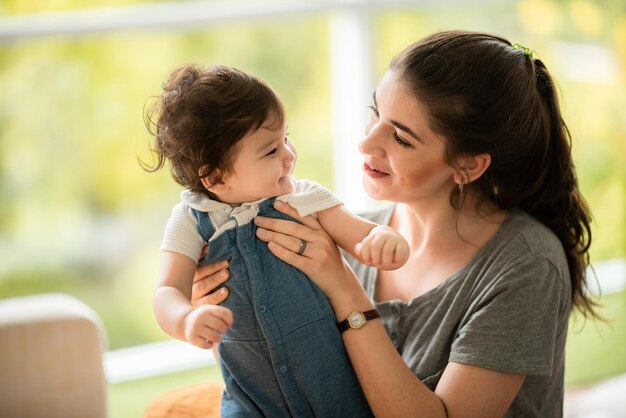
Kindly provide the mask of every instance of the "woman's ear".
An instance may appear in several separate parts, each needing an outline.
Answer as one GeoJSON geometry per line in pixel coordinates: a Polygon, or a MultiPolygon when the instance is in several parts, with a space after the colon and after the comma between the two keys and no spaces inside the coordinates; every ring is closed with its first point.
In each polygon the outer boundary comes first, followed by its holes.
{"type": "Polygon", "coordinates": [[[478,179],[489,167],[491,163],[491,158],[490,154],[484,153],[485,154],[465,155],[458,157],[457,162],[457,167],[454,172],[453,176],[454,180],[457,184],[468,184],[478,179]]]}

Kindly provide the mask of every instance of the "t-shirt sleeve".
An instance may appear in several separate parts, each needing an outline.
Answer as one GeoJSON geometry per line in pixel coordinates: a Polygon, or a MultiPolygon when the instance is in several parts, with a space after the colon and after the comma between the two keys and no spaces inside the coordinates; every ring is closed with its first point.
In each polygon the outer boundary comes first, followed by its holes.
{"type": "Polygon", "coordinates": [[[298,180],[295,192],[293,193],[280,196],[277,199],[288,203],[296,209],[300,216],[305,216],[342,204],[338,197],[328,189],[316,182],[308,180],[298,180]]]}
{"type": "Polygon", "coordinates": [[[450,361],[475,365],[505,372],[541,375],[550,375],[552,371],[552,360],[555,344],[557,328],[562,312],[561,306],[566,296],[562,279],[554,266],[547,260],[530,257],[503,274],[488,287],[476,291],[481,293],[461,324],[451,348],[450,361]]]}
{"type": "Polygon", "coordinates": [[[181,202],[172,209],[171,215],[167,223],[160,249],[163,251],[170,251],[182,254],[192,259],[197,263],[201,255],[202,250],[205,244],[197,229],[197,221],[191,212],[190,208],[185,204],[181,202]]]}

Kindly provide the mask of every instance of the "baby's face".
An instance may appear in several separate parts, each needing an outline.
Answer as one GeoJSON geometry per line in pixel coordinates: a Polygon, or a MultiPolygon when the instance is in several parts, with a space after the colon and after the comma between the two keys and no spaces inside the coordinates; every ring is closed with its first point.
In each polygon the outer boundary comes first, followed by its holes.
{"type": "Polygon", "coordinates": [[[231,204],[239,204],[290,193],[294,191],[295,185],[293,173],[297,156],[296,149],[287,136],[287,122],[277,124],[274,118],[270,118],[256,131],[248,135],[238,142],[234,163],[231,170],[223,176],[223,192],[216,193],[220,201],[231,204]]]}

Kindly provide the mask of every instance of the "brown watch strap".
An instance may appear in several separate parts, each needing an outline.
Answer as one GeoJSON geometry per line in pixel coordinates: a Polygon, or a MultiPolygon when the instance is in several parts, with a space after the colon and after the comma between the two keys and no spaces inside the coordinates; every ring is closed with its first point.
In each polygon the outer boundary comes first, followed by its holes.
{"type": "MultiPolygon", "coordinates": [[[[370,320],[377,318],[381,317],[380,316],[376,309],[372,309],[364,312],[362,312],[362,314],[365,320],[365,323],[370,320]]],[[[349,317],[344,320],[337,323],[338,328],[341,334],[342,333],[351,327],[350,324],[349,317]]]]}

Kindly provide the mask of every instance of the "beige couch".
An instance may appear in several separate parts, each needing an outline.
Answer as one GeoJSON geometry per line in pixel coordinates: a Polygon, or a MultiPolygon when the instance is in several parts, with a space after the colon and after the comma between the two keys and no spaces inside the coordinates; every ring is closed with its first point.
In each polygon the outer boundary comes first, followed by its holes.
{"type": "Polygon", "coordinates": [[[107,386],[103,368],[103,354],[106,344],[106,335],[100,319],[94,311],[76,298],[63,294],[47,294],[0,300],[0,417],[41,418],[103,418],[107,416],[107,386]]]}

